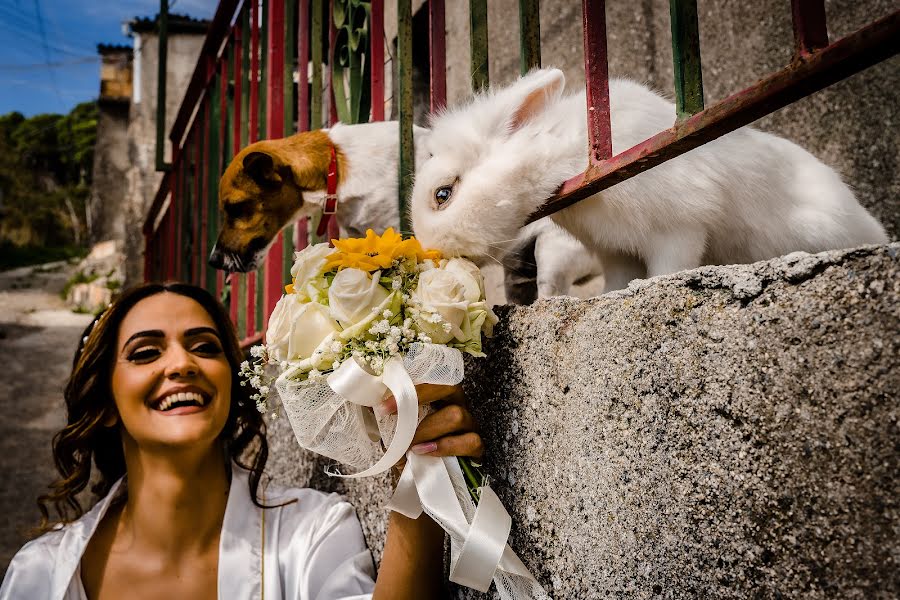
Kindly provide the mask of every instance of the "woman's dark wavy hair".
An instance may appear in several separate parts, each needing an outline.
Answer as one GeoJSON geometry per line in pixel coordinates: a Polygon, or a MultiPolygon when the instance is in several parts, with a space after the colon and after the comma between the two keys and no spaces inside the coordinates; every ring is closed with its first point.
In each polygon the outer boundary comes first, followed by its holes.
{"type": "Polygon", "coordinates": [[[139,285],[124,292],[85,329],[74,358],[72,372],[64,392],[67,411],[67,425],[54,436],[52,444],[54,461],[60,478],[49,486],[51,491],[36,500],[43,518],[38,530],[45,531],[60,523],[67,523],[77,519],[85,512],[76,496],[90,483],[92,459],[99,472],[99,477],[90,490],[99,497],[105,496],[115,481],[125,474],[126,468],[119,426],[110,427],[103,424],[115,407],[111,389],[112,370],[117,350],[119,327],[125,316],[139,301],[163,292],[173,293],[193,299],[205,309],[212,319],[219,334],[225,355],[232,370],[231,411],[221,434],[228,457],[250,471],[249,481],[250,495],[255,505],[263,507],[257,496],[259,485],[268,456],[264,417],[249,398],[249,388],[240,385],[239,366],[244,356],[227,310],[205,289],[186,283],[170,282],[139,285]],[[59,519],[53,522],[50,517],[49,506],[54,507],[59,519]]]}

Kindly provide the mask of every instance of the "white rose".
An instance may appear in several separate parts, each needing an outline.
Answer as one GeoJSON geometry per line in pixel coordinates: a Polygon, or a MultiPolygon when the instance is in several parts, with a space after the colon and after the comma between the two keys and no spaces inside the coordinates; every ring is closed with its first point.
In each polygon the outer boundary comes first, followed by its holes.
{"type": "Polygon", "coordinates": [[[336,250],[327,243],[321,243],[305,247],[305,248],[294,254],[294,263],[291,269],[291,275],[294,280],[295,288],[300,289],[304,288],[309,281],[319,276],[326,263],[326,258],[336,250]]]}
{"type": "Polygon", "coordinates": [[[371,277],[363,270],[352,268],[346,268],[336,274],[328,290],[329,305],[332,317],[338,320],[344,327],[348,327],[369,316],[374,308],[380,305],[391,294],[379,284],[380,271],[376,271],[371,277]]]}
{"type": "Polygon", "coordinates": [[[483,277],[478,267],[469,260],[461,258],[451,258],[443,269],[454,274],[460,282],[465,288],[465,298],[468,302],[473,303],[478,302],[484,299],[484,288],[483,277]]]}
{"type": "Polygon", "coordinates": [[[427,332],[434,342],[443,344],[455,337],[464,342],[466,337],[461,327],[467,319],[468,306],[466,284],[453,272],[443,269],[431,269],[420,274],[417,287],[412,294],[413,301],[419,309],[429,313],[437,313],[450,327],[448,332],[439,324],[430,323],[424,315],[417,320],[420,328],[427,332]]]}
{"type": "Polygon", "coordinates": [[[280,299],[270,317],[266,337],[266,344],[270,353],[277,361],[294,360],[302,360],[310,357],[315,349],[327,338],[339,331],[338,324],[329,316],[327,308],[317,303],[301,303],[294,294],[287,294],[280,299]]]}

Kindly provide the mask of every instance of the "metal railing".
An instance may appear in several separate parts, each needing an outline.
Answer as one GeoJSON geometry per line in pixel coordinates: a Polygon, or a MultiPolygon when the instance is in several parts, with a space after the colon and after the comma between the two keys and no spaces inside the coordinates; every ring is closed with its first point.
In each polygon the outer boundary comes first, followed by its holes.
{"type": "MultiPolygon", "coordinates": [[[[339,113],[331,70],[346,57],[350,68],[368,66],[365,84],[371,106],[355,115],[360,120],[385,118],[384,0],[223,0],[219,5],[169,137],[173,148],[171,169],[166,172],[145,222],[145,278],[192,280],[223,296],[246,345],[257,341],[288,277],[293,251],[315,241],[315,224],[300,220],[277,237],[259,271],[231,276],[227,286],[223,274],[207,266],[206,258],[218,233],[217,195],[219,177],[232,157],[243,147],[259,139],[276,138],[334,123],[339,113]],[[356,50],[367,54],[363,63],[353,63],[342,45],[340,11],[364,10],[369,43],[356,50]]],[[[550,214],[735,129],[896,54],[900,48],[900,10],[830,44],[825,26],[824,0],[791,0],[796,49],[791,63],[782,70],[704,109],[696,0],[670,0],[678,120],[673,127],[613,157],[610,130],[605,5],[603,0],[583,0],[583,11],[589,152],[586,171],[568,181],[531,219],[550,214]]],[[[415,166],[412,131],[412,0],[397,0],[397,81],[400,124],[400,183],[401,229],[409,231],[405,207],[415,166]]],[[[447,104],[444,0],[427,1],[429,25],[430,106],[433,111],[447,104]]],[[[472,90],[488,87],[487,0],[469,0],[472,90]]],[[[523,73],[540,64],[539,0],[519,0],[520,68],[523,73]]]]}

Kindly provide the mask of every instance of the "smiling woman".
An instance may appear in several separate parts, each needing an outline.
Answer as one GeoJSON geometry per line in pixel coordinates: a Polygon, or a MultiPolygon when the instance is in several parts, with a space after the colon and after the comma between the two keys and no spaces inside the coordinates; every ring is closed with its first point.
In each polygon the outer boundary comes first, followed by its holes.
{"type": "MultiPolygon", "coordinates": [[[[353,508],[336,495],[261,483],[268,452],[263,418],[237,375],[243,354],[225,309],[206,291],[185,283],[147,284],[124,293],[88,327],[74,359],[72,374],[66,387],[67,425],[53,438],[53,454],[60,477],[39,501],[44,535],[26,544],[15,556],[0,587],[0,598],[100,599],[128,597],[219,598],[409,599],[439,596],[443,553],[443,531],[425,516],[415,521],[392,512],[378,581],[353,508]],[[90,484],[99,501],[86,513],[78,496],[90,484]],[[100,472],[92,478],[92,463],[100,472]],[[59,516],[51,520],[51,507],[59,516]]],[[[442,399],[447,405],[423,419],[411,450],[439,455],[479,456],[482,442],[455,386],[429,386],[418,394],[426,403],[442,399]]]]}

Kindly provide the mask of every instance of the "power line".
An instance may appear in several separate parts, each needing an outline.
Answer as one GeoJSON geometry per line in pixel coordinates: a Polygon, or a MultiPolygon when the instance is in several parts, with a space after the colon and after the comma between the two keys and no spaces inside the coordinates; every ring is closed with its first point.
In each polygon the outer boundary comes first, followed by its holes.
{"type": "Polygon", "coordinates": [[[100,56],[87,57],[49,63],[17,64],[7,63],[9,64],[0,64],[0,70],[12,71],[23,70],[30,70],[42,68],[55,68],[83,64],[96,63],[101,61],[100,56]]]}
{"type": "MultiPolygon", "coordinates": [[[[34,0],[36,16],[45,54],[45,61],[49,67],[51,63],[51,55],[47,40],[43,17],[40,5],[40,0],[34,0]]],[[[49,74],[54,89],[61,106],[64,107],[65,105],[58,87],[55,72],[52,67],[50,67],[49,74]]]]}

